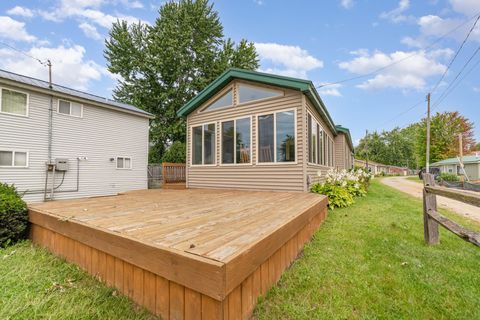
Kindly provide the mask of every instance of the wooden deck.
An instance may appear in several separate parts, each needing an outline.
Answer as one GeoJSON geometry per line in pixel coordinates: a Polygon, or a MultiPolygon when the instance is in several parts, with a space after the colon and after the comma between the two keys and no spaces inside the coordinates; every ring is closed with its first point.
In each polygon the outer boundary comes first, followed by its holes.
{"type": "Polygon", "coordinates": [[[245,318],[250,316],[257,298],[279,279],[281,274],[295,258],[305,243],[325,218],[327,201],[325,197],[308,193],[264,192],[225,190],[188,189],[184,190],[146,190],[131,192],[116,196],[49,202],[30,206],[31,236],[34,241],[84,268],[164,318],[223,319],[245,318]],[[163,291],[157,286],[168,286],[163,291]]]}

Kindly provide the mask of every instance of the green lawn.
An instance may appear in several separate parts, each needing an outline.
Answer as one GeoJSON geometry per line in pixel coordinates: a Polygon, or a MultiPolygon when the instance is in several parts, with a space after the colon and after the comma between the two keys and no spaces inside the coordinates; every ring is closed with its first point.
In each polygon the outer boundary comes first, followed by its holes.
{"type": "MultiPolygon", "coordinates": [[[[420,201],[383,185],[377,179],[373,182],[368,196],[357,200],[356,204],[349,208],[331,211],[327,220],[317,232],[312,242],[307,245],[303,255],[284,275],[279,282],[259,304],[255,312],[255,317],[261,319],[349,319],[353,318],[372,319],[384,318],[405,319],[480,319],[480,249],[441,229],[441,245],[432,248],[423,244],[422,206],[420,201]]],[[[150,314],[92,278],[77,268],[26,241],[5,249],[0,249],[0,319],[153,319],[150,314]]],[[[480,225],[471,223],[462,218],[456,217],[457,221],[480,231],[480,225]]]]}
{"type": "MultiPolygon", "coordinates": [[[[327,220],[316,233],[312,242],[306,246],[303,256],[284,275],[277,286],[272,289],[254,311],[258,319],[355,319],[480,319],[480,249],[441,229],[441,244],[433,247],[426,246],[423,241],[422,206],[421,201],[383,185],[375,179],[366,198],[360,199],[352,207],[331,212],[327,220]]],[[[455,218],[466,226],[474,226],[465,219],[455,218]]]]}
{"type": "Polygon", "coordinates": [[[29,240],[5,249],[0,249],[0,319],[122,319],[156,319],[146,311],[137,307],[126,298],[118,295],[114,290],[108,288],[85,273],[75,266],[64,262],[44,250],[32,245],[29,240]]]}

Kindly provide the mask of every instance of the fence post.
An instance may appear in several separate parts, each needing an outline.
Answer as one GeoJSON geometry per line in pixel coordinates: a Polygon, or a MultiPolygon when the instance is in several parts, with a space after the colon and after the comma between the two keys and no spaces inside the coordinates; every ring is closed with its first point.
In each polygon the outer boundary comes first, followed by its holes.
{"type": "MultiPolygon", "coordinates": [[[[434,245],[439,243],[439,238],[438,223],[428,215],[429,210],[437,211],[437,206],[436,195],[426,192],[425,187],[423,190],[423,199],[424,221],[424,238],[426,243],[430,245],[434,245]]],[[[435,186],[435,181],[433,175],[429,173],[425,173],[423,176],[424,186],[435,186]]]]}

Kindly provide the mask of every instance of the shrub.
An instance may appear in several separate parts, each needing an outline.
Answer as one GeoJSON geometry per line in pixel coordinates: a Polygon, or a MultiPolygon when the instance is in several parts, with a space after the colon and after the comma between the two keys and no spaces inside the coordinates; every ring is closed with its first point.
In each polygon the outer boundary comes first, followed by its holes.
{"type": "Polygon", "coordinates": [[[164,154],[162,158],[162,162],[179,163],[185,163],[186,159],[186,144],[182,142],[176,141],[172,143],[172,144],[167,150],[164,154]]]}
{"type": "Polygon", "coordinates": [[[0,183],[0,247],[4,247],[25,238],[28,222],[28,212],[26,203],[21,198],[14,186],[0,183]]]}
{"type": "Polygon", "coordinates": [[[349,171],[343,170],[342,171],[330,170],[326,175],[324,183],[316,183],[312,185],[311,192],[322,194],[327,196],[329,200],[329,208],[333,209],[337,207],[346,207],[354,203],[354,197],[362,197],[366,195],[369,184],[373,176],[372,174],[363,169],[353,169],[349,171]]]}
{"type": "Polygon", "coordinates": [[[455,182],[460,181],[459,176],[453,173],[441,172],[439,178],[440,176],[440,180],[451,182],[455,182]]]}
{"type": "Polygon", "coordinates": [[[328,198],[328,205],[330,209],[338,208],[347,207],[353,204],[354,200],[352,194],[349,193],[347,189],[341,186],[336,185],[332,184],[326,184],[328,183],[322,184],[317,183],[312,186],[311,191],[315,193],[326,195],[328,198]]]}

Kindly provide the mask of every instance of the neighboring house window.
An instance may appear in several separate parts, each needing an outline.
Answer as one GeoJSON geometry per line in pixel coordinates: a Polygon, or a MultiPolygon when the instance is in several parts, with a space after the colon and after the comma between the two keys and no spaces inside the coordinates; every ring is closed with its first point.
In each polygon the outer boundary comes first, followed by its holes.
{"type": "Polygon", "coordinates": [[[222,164],[240,164],[251,163],[251,118],[243,118],[234,120],[222,122],[222,129],[221,133],[222,149],[221,153],[222,157],[222,164]]]}
{"type": "Polygon", "coordinates": [[[28,94],[21,92],[3,88],[1,90],[1,96],[0,111],[4,113],[26,116],[28,115],[28,94]]]}
{"type": "Polygon", "coordinates": [[[203,111],[209,111],[225,107],[232,106],[233,106],[233,91],[234,90],[230,89],[228,91],[216,100],[206,107],[203,111]]]}
{"type": "Polygon", "coordinates": [[[28,152],[24,151],[1,150],[0,150],[0,167],[28,167],[28,152]]]}
{"type": "Polygon", "coordinates": [[[132,169],[132,161],[130,157],[117,157],[116,162],[116,168],[119,169],[132,169]]]}
{"type": "Polygon", "coordinates": [[[82,117],[83,109],[82,111],[83,107],[82,104],[72,102],[63,100],[58,100],[58,113],[64,114],[76,117],[82,117]]]}
{"type": "Polygon", "coordinates": [[[210,124],[206,124],[201,126],[197,126],[192,128],[192,164],[197,165],[209,165],[215,163],[215,129],[216,127],[214,123],[210,124]]]}
{"type": "Polygon", "coordinates": [[[243,84],[238,85],[239,95],[239,103],[243,103],[251,101],[265,99],[284,95],[282,91],[275,90],[252,86],[243,84]]]}
{"type": "Polygon", "coordinates": [[[295,162],[295,112],[293,111],[284,111],[258,116],[258,162],[264,163],[283,162],[295,162]]]}
{"type": "Polygon", "coordinates": [[[325,165],[324,150],[324,140],[325,134],[321,126],[314,118],[311,114],[308,114],[308,129],[309,151],[309,162],[316,164],[325,165]]]}

